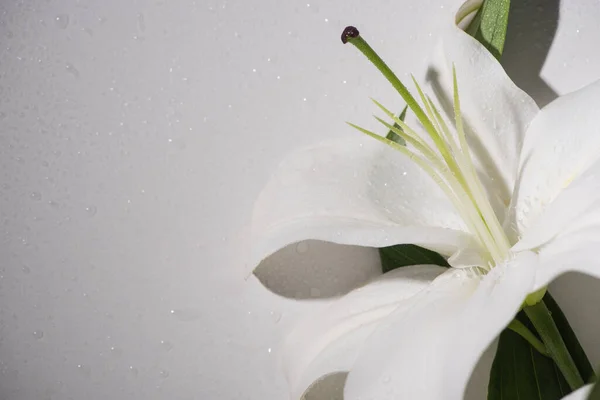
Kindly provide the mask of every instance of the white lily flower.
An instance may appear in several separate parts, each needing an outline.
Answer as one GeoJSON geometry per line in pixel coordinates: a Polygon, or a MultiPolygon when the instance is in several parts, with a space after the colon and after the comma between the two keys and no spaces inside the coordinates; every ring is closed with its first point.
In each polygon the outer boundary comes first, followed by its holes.
{"type": "Polygon", "coordinates": [[[540,111],[533,100],[511,81],[495,58],[479,43],[454,25],[443,37],[439,55],[432,65],[435,99],[424,104],[435,131],[423,134],[413,122],[402,125],[412,146],[394,149],[370,138],[349,136],[347,140],[325,143],[291,154],[281,165],[257,200],[253,222],[253,268],[269,255],[290,244],[310,239],[373,247],[410,243],[434,250],[448,257],[453,268],[414,266],[397,269],[348,294],[299,325],[287,339],[283,359],[293,399],[299,399],[311,383],[327,373],[349,371],[343,395],[346,400],[439,399],[462,399],[468,380],[482,353],[511,321],[529,294],[542,290],[557,276],[568,271],[580,271],[600,278],[600,264],[596,248],[600,238],[600,126],[595,119],[600,101],[600,82],[558,99],[540,111]],[[443,127],[446,120],[453,121],[457,99],[452,65],[460,87],[460,109],[456,109],[458,123],[443,127]],[[437,117],[434,106],[451,117],[437,117]]]}

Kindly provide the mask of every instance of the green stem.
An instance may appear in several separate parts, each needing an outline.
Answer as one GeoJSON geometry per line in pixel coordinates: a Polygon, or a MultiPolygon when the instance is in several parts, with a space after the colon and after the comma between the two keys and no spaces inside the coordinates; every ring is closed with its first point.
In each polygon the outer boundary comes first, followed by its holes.
{"type": "Polygon", "coordinates": [[[536,304],[523,309],[541,337],[548,352],[559,368],[572,390],[576,390],[585,384],[574,362],[550,313],[543,300],[536,304]]]}
{"type": "Polygon", "coordinates": [[[397,91],[407,104],[410,109],[412,110],[428,132],[435,131],[435,128],[421,107],[402,82],[398,78],[388,66],[364,39],[360,36],[359,31],[355,27],[349,26],[342,32],[342,42],[352,44],[367,57],[370,62],[378,69],[397,91]]]}
{"type": "Polygon", "coordinates": [[[540,353],[545,356],[550,356],[543,342],[538,339],[523,323],[516,319],[515,319],[509,324],[508,328],[522,337],[528,342],[540,353]]]}

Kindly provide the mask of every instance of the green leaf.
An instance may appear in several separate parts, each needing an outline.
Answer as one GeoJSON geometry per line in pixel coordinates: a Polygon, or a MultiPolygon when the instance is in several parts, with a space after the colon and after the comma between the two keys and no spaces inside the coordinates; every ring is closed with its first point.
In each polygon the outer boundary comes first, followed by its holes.
{"type": "MultiPolygon", "coordinates": [[[[490,375],[490,379],[488,387],[488,400],[513,399],[511,398],[550,400],[559,399],[571,392],[570,388],[555,363],[551,358],[542,355],[520,336],[506,328],[501,335],[490,375]]],[[[550,293],[546,293],[544,301],[549,310],[578,369],[584,380],[589,381],[596,378],[591,365],[575,334],[569,324],[567,319],[550,293]]],[[[516,318],[523,322],[535,334],[535,329],[522,311],[516,318]]]]}
{"type": "Polygon", "coordinates": [[[444,257],[437,253],[419,246],[408,244],[403,244],[379,249],[383,274],[399,267],[414,265],[426,264],[441,265],[439,266],[449,267],[449,265],[444,257]]]}
{"type": "MultiPolygon", "coordinates": [[[[395,142],[399,144],[404,145],[406,144],[405,140],[397,134],[392,130],[391,130],[387,133],[386,138],[395,142]]],[[[407,112],[408,106],[405,106],[405,107],[398,117],[399,120],[404,121],[407,112]]],[[[393,127],[402,131],[404,130],[395,122],[394,123],[393,127]]]]}
{"type": "Polygon", "coordinates": [[[566,317],[550,293],[546,293],[544,300],[547,307],[551,313],[555,323],[561,333],[564,342],[576,366],[579,371],[581,376],[585,382],[592,382],[596,378],[594,370],[585,352],[570,325],[566,317]]]}
{"type": "Polygon", "coordinates": [[[466,32],[476,39],[488,49],[495,58],[499,60],[502,54],[504,46],[508,24],[508,20],[510,5],[510,0],[485,0],[466,30],[466,32]]]}
{"type": "MultiPolygon", "coordinates": [[[[534,399],[545,400],[557,400],[571,392],[568,385],[552,359],[541,354],[519,335],[505,328],[500,336],[497,352],[491,368],[488,389],[488,400],[534,399]]],[[[521,312],[517,318],[532,330],[532,326],[521,312]]]]}

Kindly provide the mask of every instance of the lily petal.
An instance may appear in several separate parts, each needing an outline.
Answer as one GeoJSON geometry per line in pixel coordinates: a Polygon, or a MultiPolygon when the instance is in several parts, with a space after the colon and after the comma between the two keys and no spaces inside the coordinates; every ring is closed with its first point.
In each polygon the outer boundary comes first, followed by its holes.
{"type": "Polygon", "coordinates": [[[523,236],[513,248],[514,251],[518,251],[542,247],[558,235],[564,236],[569,233],[575,233],[584,229],[596,227],[600,228],[600,161],[597,162],[565,188],[559,194],[545,209],[543,213],[531,223],[530,227],[525,231],[523,236]]]}
{"type": "Polygon", "coordinates": [[[348,140],[326,143],[295,152],[283,161],[259,197],[254,210],[252,235],[253,247],[249,267],[253,269],[264,258],[287,245],[304,240],[313,239],[345,244],[375,247],[383,247],[403,243],[413,243],[449,255],[470,240],[464,224],[454,207],[434,181],[413,162],[398,152],[369,138],[353,138],[348,140]]]}
{"type": "Polygon", "coordinates": [[[338,300],[316,315],[312,315],[305,321],[301,322],[298,326],[286,339],[284,347],[283,362],[293,399],[299,399],[304,391],[317,379],[330,373],[349,370],[360,350],[362,344],[373,331],[379,322],[395,310],[400,302],[411,297],[428,286],[434,278],[448,269],[430,265],[418,265],[399,268],[383,275],[369,284],[352,292],[338,300]]]}
{"type": "Polygon", "coordinates": [[[428,289],[413,298],[411,307],[400,307],[384,321],[369,338],[347,379],[344,395],[346,400],[371,399],[383,400],[404,399],[437,400],[442,399],[462,399],[470,376],[480,356],[512,319],[531,290],[538,261],[535,253],[525,252],[517,255],[515,259],[493,268],[491,272],[481,278],[464,269],[452,269],[437,278],[428,289]]]}
{"type": "MultiPolygon", "coordinates": [[[[570,271],[580,272],[600,279],[600,261],[598,258],[598,243],[600,243],[600,226],[596,226],[559,236],[545,246],[539,251],[540,263],[541,265],[536,275],[534,291],[547,285],[559,276],[570,271]]],[[[597,212],[595,217],[599,217],[597,212]]]]}
{"type": "Polygon", "coordinates": [[[518,236],[522,235],[557,197],[561,191],[582,174],[600,158],[600,125],[597,120],[597,109],[600,104],[600,80],[588,86],[557,99],[540,111],[527,132],[523,146],[520,163],[520,172],[511,207],[511,221],[518,236]]]}
{"type": "Polygon", "coordinates": [[[482,180],[490,195],[497,196],[505,208],[509,204],[517,173],[517,167],[522,143],[528,126],[539,111],[535,101],[513,83],[500,64],[482,44],[454,25],[444,32],[441,44],[435,54],[428,76],[439,101],[450,120],[454,121],[453,101],[453,65],[456,70],[462,114],[468,143],[479,171],[487,175],[482,180]]]}

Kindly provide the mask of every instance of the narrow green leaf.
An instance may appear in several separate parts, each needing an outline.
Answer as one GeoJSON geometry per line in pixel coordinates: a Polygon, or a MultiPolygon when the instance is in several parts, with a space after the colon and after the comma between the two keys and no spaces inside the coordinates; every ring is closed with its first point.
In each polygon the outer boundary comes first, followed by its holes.
{"type": "MultiPolygon", "coordinates": [[[[399,144],[404,145],[406,144],[405,140],[397,134],[392,130],[391,130],[387,133],[386,138],[395,142],[399,144]]],[[[405,107],[398,117],[399,120],[404,121],[407,112],[408,106],[405,106],[405,107]]],[[[403,129],[395,122],[393,126],[393,127],[403,131],[403,129]]]]}
{"type": "MultiPolygon", "coordinates": [[[[491,372],[488,388],[488,400],[496,400],[518,398],[507,396],[507,394],[519,393],[522,399],[535,399],[546,400],[559,399],[571,392],[569,387],[562,374],[552,359],[542,355],[520,336],[511,331],[505,330],[501,335],[491,372]],[[516,374],[524,379],[511,380],[510,376],[513,372],[507,371],[516,368],[516,374]],[[511,360],[505,355],[509,353],[515,353],[515,360],[511,360]],[[533,386],[533,382],[537,384],[537,389],[533,386]],[[536,389],[534,396],[530,393],[536,389]],[[527,397],[522,395],[528,393],[527,397]]],[[[546,293],[544,301],[561,333],[568,349],[580,373],[589,382],[596,378],[591,365],[584,351],[564,314],[550,294],[546,293]]],[[[522,322],[535,334],[535,329],[522,311],[517,317],[522,322]]]]}
{"type": "Polygon", "coordinates": [[[405,266],[424,264],[429,264],[449,267],[449,265],[444,257],[437,253],[419,246],[408,244],[379,248],[383,274],[397,268],[405,266]]]}
{"type": "Polygon", "coordinates": [[[595,375],[594,370],[585,352],[570,325],[566,317],[550,293],[546,293],[544,300],[547,307],[551,313],[556,325],[561,333],[566,346],[573,359],[576,366],[579,371],[581,376],[585,382],[591,382],[595,380],[595,375]]]}
{"type": "Polygon", "coordinates": [[[475,38],[489,50],[493,54],[495,58],[499,60],[502,54],[504,46],[508,24],[508,20],[510,5],[510,0],[485,0],[466,30],[466,32],[475,38]]]}
{"type": "MultiPolygon", "coordinates": [[[[500,336],[497,352],[492,366],[488,388],[488,400],[510,400],[514,399],[531,400],[558,400],[570,392],[568,385],[552,359],[541,354],[519,335],[505,328],[500,336]]],[[[534,330],[530,323],[521,312],[517,318],[531,330],[534,330]]]]}

